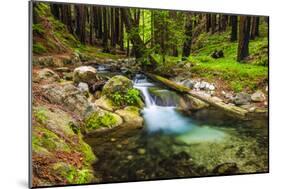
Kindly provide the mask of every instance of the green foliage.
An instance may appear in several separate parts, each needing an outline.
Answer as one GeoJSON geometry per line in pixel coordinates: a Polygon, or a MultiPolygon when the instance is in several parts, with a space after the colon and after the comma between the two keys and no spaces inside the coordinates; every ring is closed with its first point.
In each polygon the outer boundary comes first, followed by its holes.
{"type": "Polygon", "coordinates": [[[47,50],[45,46],[41,43],[37,42],[38,43],[33,44],[33,53],[38,54],[42,54],[47,52],[47,50]]]}
{"type": "Polygon", "coordinates": [[[51,131],[47,129],[43,128],[37,125],[35,129],[34,127],[34,131],[32,135],[32,147],[39,149],[37,147],[43,148],[50,152],[55,150],[59,150],[68,151],[70,150],[67,144],[54,133],[51,131]]]}
{"type": "Polygon", "coordinates": [[[117,122],[116,118],[111,114],[110,113],[106,113],[100,114],[99,112],[95,112],[89,116],[86,120],[86,127],[92,129],[94,129],[102,127],[110,127],[114,126],[117,122]]]}
{"type": "Polygon", "coordinates": [[[39,35],[44,35],[45,31],[42,25],[43,24],[33,24],[32,26],[33,32],[34,32],[39,35]]]}
{"type": "Polygon", "coordinates": [[[115,105],[120,106],[136,105],[137,106],[139,105],[140,97],[140,93],[137,89],[131,88],[133,89],[128,89],[126,93],[123,94],[119,92],[116,92],[110,95],[109,96],[109,97],[113,102],[115,105]]]}
{"type": "Polygon", "coordinates": [[[34,112],[35,119],[40,123],[44,123],[47,119],[48,117],[46,115],[46,110],[42,108],[39,109],[34,112]]]}
{"type": "Polygon", "coordinates": [[[87,183],[91,182],[93,178],[93,174],[91,170],[87,169],[78,169],[72,165],[62,162],[58,162],[53,165],[53,170],[62,177],[66,179],[68,183],[75,184],[80,184],[87,183]]]}

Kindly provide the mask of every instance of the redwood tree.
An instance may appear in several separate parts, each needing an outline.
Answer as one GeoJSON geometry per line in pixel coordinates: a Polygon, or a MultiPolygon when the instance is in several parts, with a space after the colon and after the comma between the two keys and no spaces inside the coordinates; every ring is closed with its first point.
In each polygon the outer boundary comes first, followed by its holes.
{"type": "Polygon", "coordinates": [[[240,62],[244,60],[245,60],[245,58],[249,56],[249,45],[250,33],[250,29],[251,17],[247,16],[240,16],[239,27],[239,33],[238,44],[237,57],[237,61],[240,62]]]}

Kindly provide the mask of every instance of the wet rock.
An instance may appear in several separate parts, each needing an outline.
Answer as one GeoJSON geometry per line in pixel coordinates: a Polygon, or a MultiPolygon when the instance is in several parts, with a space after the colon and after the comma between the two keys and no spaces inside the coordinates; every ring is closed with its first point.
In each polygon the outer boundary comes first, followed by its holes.
{"type": "Polygon", "coordinates": [[[184,80],[182,83],[183,85],[191,89],[194,87],[194,81],[190,80],[184,80]]]}
{"type": "Polygon", "coordinates": [[[178,108],[183,111],[187,111],[185,112],[189,113],[189,111],[194,111],[209,107],[210,106],[206,103],[200,100],[189,95],[186,95],[183,100],[182,98],[179,104],[179,107],[178,108]]]}
{"type": "Polygon", "coordinates": [[[251,100],[254,102],[261,102],[265,101],[266,98],[263,92],[259,90],[257,91],[253,94],[251,96],[251,100]]]}
{"type": "Polygon", "coordinates": [[[116,140],[116,138],[111,138],[110,140],[111,142],[115,142],[116,140]]]}
{"type": "Polygon", "coordinates": [[[70,111],[77,113],[79,115],[84,116],[89,112],[93,111],[93,107],[88,101],[86,97],[82,94],[78,88],[71,84],[49,84],[43,86],[43,96],[47,99],[52,103],[62,105],[67,109],[70,111]]]}
{"type": "Polygon", "coordinates": [[[47,83],[51,83],[54,82],[59,81],[60,78],[59,78],[58,74],[57,74],[53,71],[51,69],[45,68],[41,70],[40,70],[35,74],[34,79],[34,80],[39,82],[43,81],[47,83]]]}
{"type": "Polygon", "coordinates": [[[241,92],[237,94],[236,95],[234,98],[234,104],[237,105],[244,105],[249,104],[251,100],[251,96],[248,94],[244,92],[241,92]]]}
{"type": "Polygon", "coordinates": [[[236,163],[224,163],[222,164],[221,164],[217,166],[213,169],[213,173],[221,175],[220,174],[224,175],[222,174],[233,174],[238,172],[239,170],[239,169],[236,163]]]}
{"type": "Polygon", "coordinates": [[[129,106],[125,108],[124,109],[115,111],[115,113],[122,117],[126,126],[137,128],[141,128],[143,125],[143,118],[141,117],[139,112],[140,112],[139,108],[133,106],[129,106]]]}
{"type": "Polygon", "coordinates": [[[75,68],[73,75],[73,79],[74,83],[85,82],[83,83],[91,84],[95,83],[98,80],[96,74],[97,73],[96,69],[90,66],[80,66],[82,67],[75,68]]]}

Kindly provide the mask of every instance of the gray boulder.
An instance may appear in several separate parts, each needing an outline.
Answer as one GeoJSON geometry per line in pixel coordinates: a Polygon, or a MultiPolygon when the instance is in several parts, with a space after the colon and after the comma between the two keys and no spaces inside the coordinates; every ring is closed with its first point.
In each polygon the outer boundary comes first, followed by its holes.
{"type": "Polygon", "coordinates": [[[237,94],[236,95],[234,98],[234,104],[237,105],[244,105],[249,104],[251,100],[251,96],[248,94],[244,92],[241,92],[237,94]]]}
{"type": "Polygon", "coordinates": [[[73,79],[74,83],[85,82],[83,83],[91,84],[95,83],[98,79],[97,78],[96,72],[97,73],[96,69],[90,66],[80,66],[82,67],[75,68],[73,75],[73,79]]]}
{"type": "Polygon", "coordinates": [[[67,110],[75,113],[83,117],[93,110],[93,105],[89,103],[86,97],[82,94],[80,90],[73,85],[71,84],[63,84],[65,85],[57,84],[49,84],[43,86],[43,96],[51,103],[61,105],[67,109],[67,110]]]}

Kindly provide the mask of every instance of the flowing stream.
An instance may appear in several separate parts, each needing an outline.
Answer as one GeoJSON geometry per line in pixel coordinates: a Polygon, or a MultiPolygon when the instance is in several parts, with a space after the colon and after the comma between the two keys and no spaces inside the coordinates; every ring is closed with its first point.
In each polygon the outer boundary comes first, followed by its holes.
{"type": "Polygon", "coordinates": [[[113,182],[157,179],[202,176],[212,175],[216,174],[216,167],[221,166],[226,167],[226,174],[241,173],[268,172],[268,124],[267,120],[242,121],[231,119],[222,112],[216,109],[212,108],[205,109],[195,112],[188,116],[178,110],[177,108],[180,97],[177,93],[166,89],[162,86],[149,80],[143,75],[137,74],[134,80],[134,87],[140,90],[144,98],[145,106],[141,113],[144,119],[145,124],[143,129],[137,130],[118,129],[106,134],[96,134],[87,136],[86,140],[92,147],[99,160],[94,164],[94,168],[97,172],[100,182],[113,182]]]}

